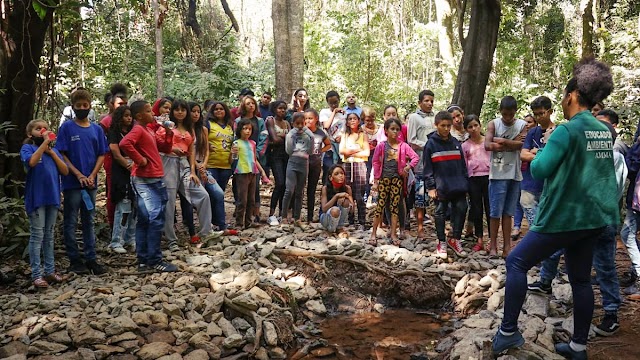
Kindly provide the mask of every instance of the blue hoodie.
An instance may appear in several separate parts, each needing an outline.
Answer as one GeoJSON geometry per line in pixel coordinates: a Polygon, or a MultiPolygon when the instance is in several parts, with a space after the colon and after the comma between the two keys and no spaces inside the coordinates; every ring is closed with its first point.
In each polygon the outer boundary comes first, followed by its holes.
{"type": "Polygon", "coordinates": [[[428,190],[436,189],[438,194],[438,198],[442,200],[447,200],[463,196],[468,192],[468,174],[461,145],[459,141],[451,136],[445,141],[436,131],[429,135],[429,140],[424,148],[422,160],[424,166],[423,179],[428,190]]]}

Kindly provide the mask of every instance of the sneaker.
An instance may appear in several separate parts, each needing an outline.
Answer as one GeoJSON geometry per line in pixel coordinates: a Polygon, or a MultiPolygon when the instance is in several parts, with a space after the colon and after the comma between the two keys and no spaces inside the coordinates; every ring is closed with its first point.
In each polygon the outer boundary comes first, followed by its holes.
{"type": "Polygon", "coordinates": [[[97,275],[101,275],[107,272],[107,269],[96,261],[95,260],[91,260],[86,262],[86,266],[90,271],[92,274],[97,275]]]}
{"type": "Polygon", "coordinates": [[[466,251],[463,248],[461,244],[461,240],[459,239],[449,238],[447,242],[447,245],[455,252],[457,256],[462,257],[466,257],[467,255],[466,251]]]}
{"type": "Polygon", "coordinates": [[[169,249],[172,253],[173,252],[180,250],[180,248],[177,242],[173,242],[169,243],[169,249]]]}
{"type": "Polygon", "coordinates": [[[126,249],[119,244],[118,245],[111,247],[110,246],[111,251],[112,251],[118,254],[123,254],[127,252],[126,249]]]}
{"type": "Polygon", "coordinates": [[[77,275],[88,274],[90,272],[86,265],[81,261],[76,263],[72,262],[69,267],[68,266],[67,272],[71,272],[77,274],[77,275]]]}
{"type": "Polygon", "coordinates": [[[366,231],[365,225],[358,225],[357,228],[358,231],[366,231]]]}
{"type": "Polygon", "coordinates": [[[610,336],[619,330],[620,326],[618,322],[617,314],[613,312],[609,313],[605,313],[601,323],[594,328],[595,333],[602,336],[610,336]]]}
{"type": "Polygon", "coordinates": [[[528,290],[530,291],[544,294],[549,295],[552,293],[552,288],[550,283],[546,283],[541,281],[536,281],[536,282],[529,284],[528,285],[528,290]]]}
{"type": "Polygon", "coordinates": [[[638,279],[637,275],[632,271],[628,271],[623,274],[619,279],[619,285],[624,288],[625,287],[629,287],[633,285],[638,279]]]}
{"type": "Polygon", "coordinates": [[[44,278],[40,277],[36,279],[33,282],[34,287],[42,289],[50,287],[47,281],[44,278]]]}
{"type": "Polygon", "coordinates": [[[152,273],[155,271],[154,268],[147,266],[149,265],[143,264],[138,264],[137,269],[138,273],[143,274],[147,274],[152,273]]]}
{"type": "Polygon", "coordinates": [[[162,261],[151,268],[155,269],[155,271],[160,272],[177,272],[178,270],[177,266],[171,263],[170,263],[162,261]]]}
{"type": "Polygon", "coordinates": [[[308,228],[307,227],[305,224],[303,224],[301,220],[295,220],[293,225],[299,228],[304,231],[308,228]]]}
{"type": "Polygon", "coordinates": [[[55,272],[54,273],[47,275],[44,278],[47,282],[51,284],[56,283],[61,283],[65,281],[65,277],[55,272]]]}
{"type": "Polygon", "coordinates": [[[504,335],[498,330],[496,334],[492,340],[492,351],[495,356],[509,349],[521,347],[525,341],[520,332],[518,330],[513,334],[509,336],[504,335]]]}
{"type": "Polygon", "coordinates": [[[269,216],[267,221],[268,225],[273,226],[278,226],[279,224],[279,222],[275,215],[271,215],[273,216],[269,216]]]}
{"type": "Polygon", "coordinates": [[[218,231],[214,231],[212,230],[205,238],[205,240],[209,240],[214,239],[221,237],[224,233],[224,231],[222,230],[218,231]]]}
{"type": "Polygon", "coordinates": [[[586,350],[582,351],[576,351],[571,348],[569,343],[560,343],[555,345],[555,349],[557,353],[563,356],[568,359],[577,360],[587,360],[587,354],[586,350]]]}
{"type": "Polygon", "coordinates": [[[438,242],[436,249],[436,257],[438,257],[442,259],[447,259],[447,247],[446,243],[442,242],[438,242]]]}
{"type": "Polygon", "coordinates": [[[195,235],[190,237],[190,243],[193,244],[197,244],[201,242],[201,240],[200,236],[195,235]]]}
{"type": "Polygon", "coordinates": [[[130,252],[132,253],[136,253],[136,246],[135,242],[130,244],[125,244],[124,247],[126,249],[130,252]]]}

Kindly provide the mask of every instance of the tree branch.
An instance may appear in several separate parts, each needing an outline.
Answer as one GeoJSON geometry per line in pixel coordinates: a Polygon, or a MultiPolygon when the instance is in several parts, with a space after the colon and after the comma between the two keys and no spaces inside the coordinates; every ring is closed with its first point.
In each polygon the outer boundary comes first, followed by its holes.
{"type": "Polygon", "coordinates": [[[467,4],[467,0],[462,0],[462,6],[459,12],[458,17],[459,22],[458,23],[458,32],[460,43],[463,50],[466,42],[466,38],[464,36],[464,21],[467,4]]]}
{"type": "Polygon", "coordinates": [[[239,26],[226,0],[221,0],[221,3],[225,13],[229,18],[235,31],[239,33],[239,26]]]}

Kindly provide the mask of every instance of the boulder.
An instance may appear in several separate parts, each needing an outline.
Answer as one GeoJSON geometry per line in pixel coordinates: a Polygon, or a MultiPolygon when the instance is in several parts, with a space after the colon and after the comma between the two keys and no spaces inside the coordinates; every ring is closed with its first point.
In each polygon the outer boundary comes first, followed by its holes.
{"type": "Polygon", "coordinates": [[[172,350],[172,346],[166,343],[157,342],[151,343],[145,345],[138,351],[136,355],[142,360],[155,360],[165,355],[169,354],[172,350]]]}

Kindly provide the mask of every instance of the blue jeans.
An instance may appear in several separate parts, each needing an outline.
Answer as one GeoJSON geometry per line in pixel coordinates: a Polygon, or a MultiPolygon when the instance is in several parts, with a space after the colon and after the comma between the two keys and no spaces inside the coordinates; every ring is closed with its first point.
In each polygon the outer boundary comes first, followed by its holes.
{"type": "Polygon", "coordinates": [[[540,281],[546,284],[551,284],[552,281],[556,276],[558,272],[558,268],[561,256],[564,254],[564,249],[560,249],[547,258],[542,261],[540,272],[540,281]]]}
{"type": "Polygon", "coordinates": [[[525,190],[521,190],[520,199],[519,205],[521,206],[524,216],[525,216],[530,227],[534,224],[535,218],[537,214],[539,201],[540,199],[541,193],[532,192],[525,190]]]}
{"type": "Polygon", "coordinates": [[[227,226],[226,225],[225,213],[224,204],[224,192],[218,183],[213,184],[206,182],[202,184],[204,184],[205,189],[209,195],[211,205],[212,215],[212,224],[218,226],[219,230],[225,230],[227,226]]]}
{"type": "Polygon", "coordinates": [[[625,218],[623,226],[621,230],[621,239],[624,243],[628,252],[629,256],[631,260],[633,269],[637,275],[640,275],[640,252],[638,248],[637,238],[636,238],[638,218],[640,217],[640,215],[636,215],[633,210],[627,208],[625,218]]]}
{"type": "Polygon", "coordinates": [[[608,312],[616,312],[620,306],[621,302],[619,284],[617,275],[615,262],[616,244],[616,237],[617,227],[613,224],[605,227],[604,231],[595,244],[593,258],[593,266],[596,272],[596,278],[598,282],[602,296],[602,301],[603,309],[608,312]]]}
{"type": "Polygon", "coordinates": [[[518,245],[514,248],[506,259],[507,275],[505,291],[504,317],[500,328],[506,332],[515,332],[517,328],[519,315],[527,293],[527,273],[533,266],[560,249],[564,248],[568,274],[572,290],[574,302],[573,310],[575,325],[572,340],[578,344],[586,345],[594,307],[593,294],[590,279],[594,245],[602,234],[605,228],[574,231],[559,233],[540,233],[530,230],[518,245]]]}
{"type": "Polygon", "coordinates": [[[519,201],[517,202],[514,217],[513,227],[519,229],[521,228],[522,220],[524,216],[524,212],[522,206],[521,206],[519,201]]]}
{"type": "Polygon", "coordinates": [[[224,192],[232,175],[232,170],[230,169],[212,168],[207,168],[207,170],[216,180],[219,185],[223,191],[224,192]]]}
{"type": "Polygon", "coordinates": [[[115,210],[114,221],[110,248],[121,247],[125,245],[130,245],[135,243],[135,235],[137,219],[136,218],[137,213],[133,211],[134,204],[128,199],[123,199],[116,205],[115,210]]]}
{"type": "Polygon", "coordinates": [[[161,179],[143,178],[132,177],[133,187],[137,197],[137,201],[138,219],[136,227],[136,251],[139,264],[144,264],[153,266],[162,261],[161,242],[161,237],[165,219],[165,209],[168,198],[165,184],[161,179]]]}
{"type": "Polygon", "coordinates": [[[30,265],[32,273],[31,277],[33,281],[45,275],[49,275],[55,272],[54,255],[54,240],[53,242],[54,228],[58,212],[58,207],[53,204],[48,206],[42,206],[33,211],[29,216],[30,224],[29,253],[30,265]],[[41,268],[41,252],[44,256],[44,275],[41,268]]]}
{"type": "MultiPolygon", "coordinates": [[[[95,246],[94,215],[95,209],[88,211],[82,199],[81,189],[71,189],[64,191],[63,231],[64,243],[67,255],[72,264],[81,262],[81,258],[75,236],[75,232],[78,219],[78,211],[80,211],[83,242],[84,257],[86,261],[95,261],[96,257],[95,246]]],[[[95,207],[96,189],[86,189],[95,207]]]]}
{"type": "Polygon", "coordinates": [[[328,150],[330,151],[325,152],[323,156],[322,163],[322,184],[327,186],[328,182],[329,170],[335,163],[332,150],[328,150]]]}
{"type": "Polygon", "coordinates": [[[520,192],[520,181],[510,180],[497,180],[489,179],[490,218],[501,218],[505,216],[514,216],[519,202],[520,192]]]}

